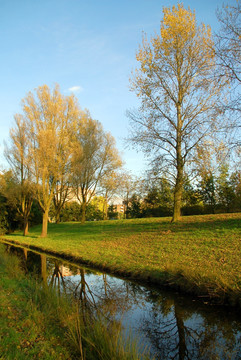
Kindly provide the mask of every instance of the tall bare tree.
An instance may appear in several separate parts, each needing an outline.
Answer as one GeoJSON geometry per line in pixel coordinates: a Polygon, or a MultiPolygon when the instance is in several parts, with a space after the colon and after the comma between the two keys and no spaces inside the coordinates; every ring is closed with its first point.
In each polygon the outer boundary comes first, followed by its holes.
{"type": "Polygon", "coordinates": [[[80,111],[75,98],[72,96],[63,96],[60,91],[57,84],[52,91],[46,84],[37,88],[34,93],[29,92],[22,102],[22,107],[23,113],[17,115],[18,120],[25,124],[26,130],[26,134],[29,144],[29,163],[31,167],[31,173],[37,185],[37,198],[43,211],[43,219],[41,236],[46,238],[47,234],[48,215],[50,207],[56,188],[57,182],[62,175],[72,153],[72,145],[70,139],[75,123],[79,116],[80,111]]]}
{"type": "Polygon", "coordinates": [[[229,115],[228,127],[234,131],[234,136],[232,139],[232,145],[240,145],[241,143],[240,133],[241,127],[241,95],[240,91],[241,83],[241,40],[240,42],[241,34],[241,0],[237,0],[231,4],[223,5],[222,8],[217,11],[217,16],[221,26],[220,30],[216,35],[215,49],[219,67],[219,76],[224,79],[229,83],[231,90],[229,90],[228,95],[223,107],[229,115]]]}
{"type": "Polygon", "coordinates": [[[106,220],[108,217],[108,205],[110,202],[118,193],[123,186],[123,182],[122,173],[114,170],[107,174],[106,175],[106,176],[101,178],[100,185],[100,193],[102,194],[104,199],[103,206],[104,219],[106,220]]]}
{"type": "Polygon", "coordinates": [[[117,194],[123,202],[124,208],[124,218],[127,218],[130,204],[131,198],[136,192],[138,188],[139,184],[137,178],[130,172],[126,170],[122,170],[120,174],[120,184],[118,188],[118,192],[117,194]]]}
{"type": "Polygon", "coordinates": [[[73,176],[73,182],[75,185],[76,196],[81,204],[82,223],[86,222],[85,221],[86,207],[95,193],[98,185],[101,179],[111,174],[113,170],[118,169],[122,163],[118,152],[115,146],[115,140],[110,134],[105,132],[100,122],[92,119],[88,112],[83,113],[79,122],[77,125],[73,157],[73,166],[72,170],[73,176]]]}
{"type": "Polygon", "coordinates": [[[204,25],[198,26],[196,22],[195,15],[190,9],[186,10],[181,3],[171,8],[164,8],[160,29],[160,33],[150,38],[149,43],[145,35],[136,56],[139,66],[133,74],[131,81],[131,88],[140,99],[142,104],[139,112],[129,112],[129,116],[132,127],[132,132],[130,136],[130,141],[144,150],[148,156],[152,156],[154,166],[172,177],[175,186],[174,195],[174,206],[173,221],[177,221],[181,215],[182,194],[184,175],[184,169],[191,158],[196,145],[209,134],[216,118],[215,109],[221,86],[212,75],[215,67],[215,56],[210,28],[204,25]]]}

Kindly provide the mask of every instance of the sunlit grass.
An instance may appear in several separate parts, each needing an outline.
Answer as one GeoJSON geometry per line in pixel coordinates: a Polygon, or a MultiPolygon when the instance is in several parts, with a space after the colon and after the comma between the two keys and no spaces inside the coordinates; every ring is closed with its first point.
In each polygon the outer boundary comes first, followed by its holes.
{"type": "Polygon", "coordinates": [[[19,234],[8,235],[6,238],[20,243],[39,247],[49,251],[66,255],[114,272],[135,278],[175,287],[204,296],[210,296],[221,301],[228,301],[233,304],[241,304],[241,266],[240,262],[241,254],[240,244],[241,238],[241,213],[229,214],[183,217],[179,223],[171,224],[169,218],[157,218],[111,221],[89,222],[83,225],[75,223],[49,224],[49,230],[47,239],[40,238],[41,226],[31,229],[31,235],[25,238],[19,234]]]}

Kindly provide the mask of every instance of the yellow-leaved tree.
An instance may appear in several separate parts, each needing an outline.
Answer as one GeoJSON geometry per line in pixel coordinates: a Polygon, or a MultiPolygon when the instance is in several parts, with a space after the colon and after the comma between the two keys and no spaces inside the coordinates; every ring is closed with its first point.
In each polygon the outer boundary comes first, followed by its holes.
{"type": "Polygon", "coordinates": [[[213,42],[210,28],[203,24],[198,26],[196,22],[195,13],[189,9],[185,9],[181,3],[176,6],[163,8],[163,17],[160,28],[160,33],[154,36],[148,41],[145,35],[136,57],[139,65],[132,75],[131,82],[131,88],[141,100],[141,106],[139,111],[132,111],[128,113],[132,129],[130,140],[133,144],[141,147],[148,156],[152,155],[152,165],[156,173],[163,172],[173,180],[174,188],[174,204],[173,221],[177,221],[181,215],[182,194],[184,174],[188,161],[192,159],[195,147],[204,137],[209,135],[215,128],[217,117],[216,107],[222,86],[221,82],[218,83],[213,75],[215,70],[215,57],[213,49],[213,42]]]}
{"type": "Polygon", "coordinates": [[[27,134],[26,124],[20,116],[16,115],[15,118],[15,126],[10,129],[10,140],[8,144],[5,144],[5,149],[4,154],[12,170],[15,179],[15,183],[12,189],[6,186],[6,196],[9,201],[14,198],[16,205],[17,210],[21,217],[23,221],[23,234],[24,236],[28,234],[29,218],[32,205],[35,194],[35,185],[32,180],[32,177],[29,164],[29,140],[27,134]]]}
{"type": "Polygon", "coordinates": [[[87,112],[83,112],[75,130],[74,151],[72,161],[72,182],[75,189],[75,194],[78,200],[81,204],[81,223],[85,222],[87,206],[95,194],[101,180],[111,175],[116,170],[122,167],[122,161],[115,145],[115,140],[110,133],[105,132],[100,122],[91,118],[90,114],[87,112]]]}
{"type": "Polygon", "coordinates": [[[37,198],[43,211],[43,220],[41,237],[47,237],[47,229],[50,206],[56,189],[56,184],[65,172],[66,166],[68,166],[72,152],[72,144],[71,139],[80,111],[76,99],[72,96],[63,96],[60,92],[59,87],[57,84],[52,91],[46,84],[37,88],[34,93],[30,92],[22,101],[23,113],[16,116],[24,123],[28,139],[28,153],[29,167],[33,178],[37,185],[37,198]]]}

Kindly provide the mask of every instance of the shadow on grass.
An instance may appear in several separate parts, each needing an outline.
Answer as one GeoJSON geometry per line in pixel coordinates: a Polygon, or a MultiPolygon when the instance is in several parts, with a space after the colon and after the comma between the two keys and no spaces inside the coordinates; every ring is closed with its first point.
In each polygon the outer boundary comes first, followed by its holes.
{"type": "MultiPolygon", "coordinates": [[[[34,238],[38,238],[41,236],[39,235],[31,235],[31,234],[23,236],[21,233],[13,233],[9,234],[6,235],[10,235],[12,237],[18,237],[20,236],[27,239],[30,238],[30,239],[34,238]]],[[[4,234],[2,237],[4,238],[4,234]]]]}
{"type": "Polygon", "coordinates": [[[85,224],[75,223],[71,223],[49,224],[49,234],[53,234],[57,236],[67,233],[68,235],[73,234],[85,236],[86,235],[92,235],[104,233],[107,235],[110,234],[121,234],[148,232],[156,232],[169,230],[174,233],[201,231],[214,231],[221,230],[225,231],[234,230],[241,230],[241,212],[240,215],[235,214],[235,217],[232,217],[232,214],[228,215],[214,215],[183,217],[181,221],[177,223],[171,223],[170,218],[157,218],[141,219],[109,221],[87,222],[85,224]]]}
{"type": "MultiPolygon", "coordinates": [[[[171,223],[171,218],[151,218],[120,220],[94,221],[83,224],[76,222],[59,223],[59,224],[50,223],[48,229],[48,234],[50,238],[61,239],[73,237],[73,240],[79,238],[90,238],[98,240],[104,236],[106,238],[122,236],[127,237],[135,234],[148,233],[158,234],[169,232],[176,234],[195,234],[195,232],[209,233],[211,232],[220,231],[228,233],[230,231],[237,232],[237,236],[241,229],[241,213],[237,214],[204,215],[202,216],[187,216],[182,218],[180,222],[176,223],[171,223]]],[[[41,224],[30,229],[30,233],[24,238],[29,239],[36,239],[40,238],[41,232],[41,224]]],[[[13,238],[22,237],[22,233],[18,232],[18,233],[9,234],[9,239],[13,238]]]]}
{"type": "Polygon", "coordinates": [[[183,221],[179,222],[180,223],[172,224],[170,225],[170,229],[174,232],[186,232],[198,230],[203,230],[201,231],[209,230],[213,231],[220,230],[228,231],[229,230],[241,230],[241,215],[240,213],[240,217],[236,218],[222,217],[219,218],[218,215],[208,216],[205,219],[204,217],[196,220],[197,221],[188,221],[188,217],[187,219],[183,218],[183,221]]]}

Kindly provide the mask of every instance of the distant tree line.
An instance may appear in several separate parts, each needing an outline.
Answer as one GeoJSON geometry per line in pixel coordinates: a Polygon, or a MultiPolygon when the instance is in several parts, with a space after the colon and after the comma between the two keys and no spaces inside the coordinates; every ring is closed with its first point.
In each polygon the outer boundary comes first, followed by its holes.
{"type": "MultiPolygon", "coordinates": [[[[204,174],[195,179],[192,183],[187,176],[185,177],[182,196],[181,216],[194,215],[224,213],[241,212],[241,171],[236,171],[230,172],[227,165],[222,165],[216,173],[210,172],[204,174]]],[[[125,218],[155,217],[172,216],[174,203],[174,185],[164,178],[159,179],[155,178],[153,180],[149,179],[139,181],[138,186],[134,187],[128,197],[125,197],[124,203],[125,205],[125,218]]]]}
{"type": "MultiPolygon", "coordinates": [[[[96,194],[92,197],[86,206],[85,213],[85,220],[92,221],[123,218],[127,219],[149,217],[166,217],[172,216],[174,203],[174,186],[167,178],[158,178],[150,173],[145,179],[139,178],[132,176],[126,172],[115,173],[115,179],[119,178],[119,182],[115,181],[113,187],[106,188],[100,183],[96,190],[96,194]],[[123,212],[118,213],[115,206],[115,197],[118,197],[118,201],[123,203],[123,212]],[[106,193],[108,193],[108,202],[106,199],[106,193]]],[[[182,205],[181,212],[182,216],[189,215],[211,214],[237,212],[241,211],[241,171],[230,171],[227,164],[222,164],[217,170],[205,168],[205,173],[200,170],[200,174],[193,182],[186,176],[185,178],[182,197],[182,205]]],[[[19,190],[19,183],[11,170],[3,173],[0,177],[0,230],[2,233],[23,227],[23,217],[18,207],[20,204],[15,192],[19,190]]],[[[80,201],[67,199],[58,213],[58,219],[56,219],[56,210],[54,201],[52,201],[49,212],[49,220],[56,222],[75,221],[82,222],[82,205],[80,201]]],[[[31,211],[28,219],[30,226],[41,223],[43,210],[35,197],[31,205],[31,211]]],[[[110,178],[113,179],[113,173],[112,173],[110,178]]]]}

